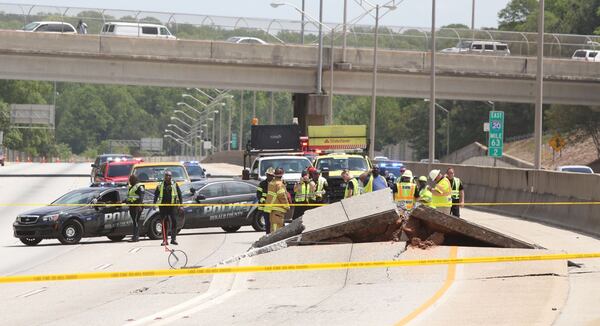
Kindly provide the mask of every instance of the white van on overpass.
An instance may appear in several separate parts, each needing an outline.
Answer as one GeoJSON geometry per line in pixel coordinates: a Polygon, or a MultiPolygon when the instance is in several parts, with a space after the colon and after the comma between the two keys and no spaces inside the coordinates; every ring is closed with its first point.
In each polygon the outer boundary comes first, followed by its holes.
{"type": "Polygon", "coordinates": [[[104,24],[101,31],[101,35],[123,36],[136,37],[159,38],[166,39],[177,39],[171,33],[167,27],[163,25],[144,23],[111,22],[109,22],[104,24]]]}

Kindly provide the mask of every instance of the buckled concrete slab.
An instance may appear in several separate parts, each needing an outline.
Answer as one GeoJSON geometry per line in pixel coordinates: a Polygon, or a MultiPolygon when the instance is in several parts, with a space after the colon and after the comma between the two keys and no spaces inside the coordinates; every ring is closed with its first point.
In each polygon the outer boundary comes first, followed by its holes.
{"type": "Polygon", "coordinates": [[[410,217],[415,218],[423,222],[427,227],[433,231],[443,233],[446,238],[446,242],[449,239],[466,237],[492,246],[506,248],[515,248],[534,249],[543,247],[514,238],[491,229],[453,216],[447,215],[436,210],[421,205],[412,211],[410,217]]]}

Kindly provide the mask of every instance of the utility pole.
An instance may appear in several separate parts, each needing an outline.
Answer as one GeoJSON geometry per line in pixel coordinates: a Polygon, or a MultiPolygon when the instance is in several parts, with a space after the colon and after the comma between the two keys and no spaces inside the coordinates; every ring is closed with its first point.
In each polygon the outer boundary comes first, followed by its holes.
{"type": "Polygon", "coordinates": [[[344,0],[343,9],[343,31],[342,52],[342,62],[346,62],[346,57],[347,37],[347,0],[344,0]]]}
{"type": "Polygon", "coordinates": [[[545,7],[544,0],[539,0],[538,27],[537,54],[537,69],[536,82],[537,86],[536,93],[535,118],[534,135],[535,133],[535,152],[534,163],[535,169],[540,170],[542,167],[541,160],[542,162],[542,143],[543,121],[543,79],[544,75],[543,68],[544,42],[544,29],[545,7]]]}
{"type": "Polygon", "coordinates": [[[431,47],[431,67],[430,84],[431,82],[430,91],[430,99],[429,122],[429,169],[430,171],[435,158],[435,118],[436,96],[436,85],[435,80],[436,76],[435,72],[436,56],[436,39],[435,34],[436,12],[436,0],[432,0],[432,8],[431,47]]]}
{"type": "Polygon", "coordinates": [[[373,61],[372,84],[371,101],[370,124],[370,131],[369,155],[372,159],[374,157],[375,145],[375,140],[376,132],[375,134],[376,122],[376,98],[377,76],[377,59],[378,37],[379,15],[379,5],[376,5],[376,11],[374,43],[373,61]]]}

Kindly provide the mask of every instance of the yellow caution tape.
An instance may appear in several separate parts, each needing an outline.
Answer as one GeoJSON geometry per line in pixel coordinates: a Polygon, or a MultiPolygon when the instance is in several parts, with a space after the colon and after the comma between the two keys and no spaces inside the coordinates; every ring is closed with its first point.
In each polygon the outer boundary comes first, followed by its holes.
{"type": "MultiPolygon", "coordinates": [[[[320,204],[316,203],[310,204],[271,204],[249,203],[235,203],[231,204],[219,203],[208,203],[204,204],[200,203],[172,204],[125,204],[121,203],[113,204],[58,204],[36,203],[0,203],[0,207],[28,207],[49,206],[72,207],[88,206],[91,207],[156,207],[160,206],[183,207],[225,206],[252,207],[277,206],[304,207],[316,207],[325,206],[329,204],[320,204]]],[[[488,203],[463,203],[464,206],[538,206],[542,206],[546,205],[550,206],[567,205],[600,205],[600,201],[589,201],[585,202],[510,202],[488,203]]],[[[452,205],[461,205],[455,203],[452,205]]]]}
{"type": "Polygon", "coordinates": [[[178,276],[185,276],[242,273],[265,272],[303,271],[326,270],[380,268],[415,266],[436,265],[490,263],[534,261],[541,261],[600,258],[600,253],[579,253],[577,254],[556,254],[521,256],[502,256],[455,258],[441,259],[413,260],[375,261],[302,264],[259,266],[244,266],[216,267],[158,270],[147,270],[112,272],[103,272],[37,275],[5,276],[0,277],[0,283],[13,283],[59,281],[134,278],[178,276]]]}

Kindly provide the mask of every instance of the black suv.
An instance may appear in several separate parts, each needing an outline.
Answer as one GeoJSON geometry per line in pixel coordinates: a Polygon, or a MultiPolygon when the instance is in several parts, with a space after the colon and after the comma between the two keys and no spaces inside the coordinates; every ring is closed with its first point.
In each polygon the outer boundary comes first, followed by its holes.
{"type": "MultiPolygon", "coordinates": [[[[127,206],[102,206],[102,204],[121,204],[127,196],[127,188],[123,186],[111,186],[99,184],[69,192],[47,206],[28,211],[17,216],[13,224],[14,236],[23,243],[30,246],[37,245],[44,239],[57,239],[63,244],[77,244],[84,237],[92,237],[105,236],[114,241],[121,241],[126,235],[130,235],[132,230],[132,223],[127,206]]],[[[140,235],[146,235],[152,239],[162,239],[162,227],[157,209],[151,205],[143,209],[140,221],[140,235]]],[[[153,193],[146,192],[144,202],[150,204],[153,198],[153,193]]],[[[177,225],[184,225],[184,216],[178,216],[177,225]]]]}

